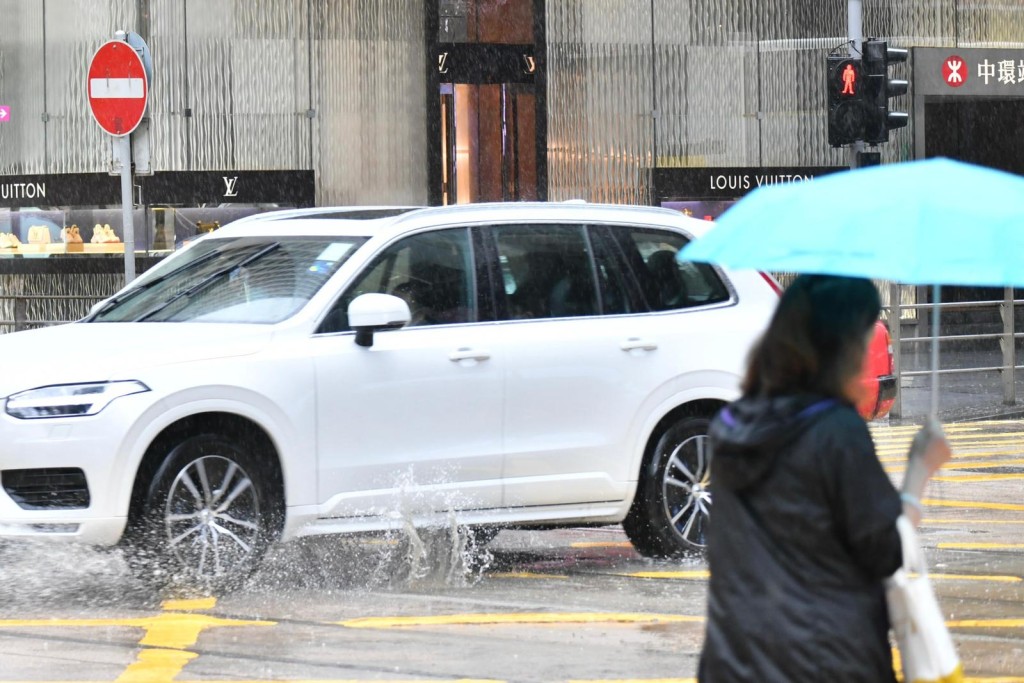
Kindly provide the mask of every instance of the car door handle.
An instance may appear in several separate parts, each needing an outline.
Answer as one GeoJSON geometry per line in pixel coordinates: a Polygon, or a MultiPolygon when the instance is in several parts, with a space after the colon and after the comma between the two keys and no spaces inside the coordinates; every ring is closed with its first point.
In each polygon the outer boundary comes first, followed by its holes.
{"type": "Polygon", "coordinates": [[[640,350],[647,351],[652,351],[657,349],[658,347],[657,343],[639,338],[630,338],[620,343],[620,348],[624,351],[640,350]]]}
{"type": "Polygon", "coordinates": [[[479,350],[466,347],[462,347],[454,351],[449,354],[449,359],[454,362],[466,360],[472,360],[481,361],[490,359],[490,352],[485,350],[479,350]]]}

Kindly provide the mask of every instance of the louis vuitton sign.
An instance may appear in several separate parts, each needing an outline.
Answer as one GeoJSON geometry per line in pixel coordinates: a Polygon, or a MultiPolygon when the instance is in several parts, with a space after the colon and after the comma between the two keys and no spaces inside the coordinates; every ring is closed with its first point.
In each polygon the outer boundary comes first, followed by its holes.
{"type": "MultiPolygon", "coordinates": [[[[226,203],[245,204],[277,204],[301,207],[315,205],[315,176],[313,171],[166,171],[135,178],[136,200],[146,205],[194,206],[226,203]]],[[[0,208],[83,206],[104,206],[120,204],[120,178],[103,173],[90,174],[72,174],[0,175],[0,208]]]]}

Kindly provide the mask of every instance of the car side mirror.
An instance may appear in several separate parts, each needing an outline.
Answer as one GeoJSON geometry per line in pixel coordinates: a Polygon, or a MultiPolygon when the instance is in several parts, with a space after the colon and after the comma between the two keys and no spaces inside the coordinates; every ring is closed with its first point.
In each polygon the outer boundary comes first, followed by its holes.
{"type": "Polygon", "coordinates": [[[379,330],[400,328],[408,324],[411,319],[411,313],[407,303],[402,299],[393,295],[374,293],[367,293],[357,297],[348,305],[348,314],[349,326],[356,332],[355,341],[359,346],[368,347],[373,346],[373,338],[374,332],[379,330]]]}

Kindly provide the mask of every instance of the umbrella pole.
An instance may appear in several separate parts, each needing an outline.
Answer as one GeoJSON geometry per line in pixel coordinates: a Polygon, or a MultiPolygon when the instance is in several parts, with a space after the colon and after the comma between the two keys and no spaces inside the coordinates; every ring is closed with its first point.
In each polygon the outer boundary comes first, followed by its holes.
{"type": "Polygon", "coordinates": [[[933,288],[932,324],[931,339],[931,394],[930,415],[931,421],[937,421],[937,417],[939,401],[939,346],[938,342],[940,314],[940,285],[936,284],[933,288]]]}

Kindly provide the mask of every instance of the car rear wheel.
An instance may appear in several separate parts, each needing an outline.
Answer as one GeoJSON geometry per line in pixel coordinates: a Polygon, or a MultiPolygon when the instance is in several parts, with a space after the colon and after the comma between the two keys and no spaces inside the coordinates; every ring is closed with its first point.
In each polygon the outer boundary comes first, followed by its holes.
{"type": "Polygon", "coordinates": [[[642,470],[634,502],[623,524],[627,535],[638,552],[649,557],[676,557],[704,550],[712,500],[710,474],[710,455],[707,432],[710,420],[704,416],[685,415],[676,420],[656,436],[642,470]]]}
{"type": "Polygon", "coordinates": [[[255,569],[273,535],[273,515],[266,466],[249,445],[239,444],[218,435],[205,434],[187,438],[170,451],[148,486],[141,513],[130,524],[125,552],[130,566],[144,580],[159,586],[172,586],[212,593],[222,592],[239,586],[255,569]]]}

